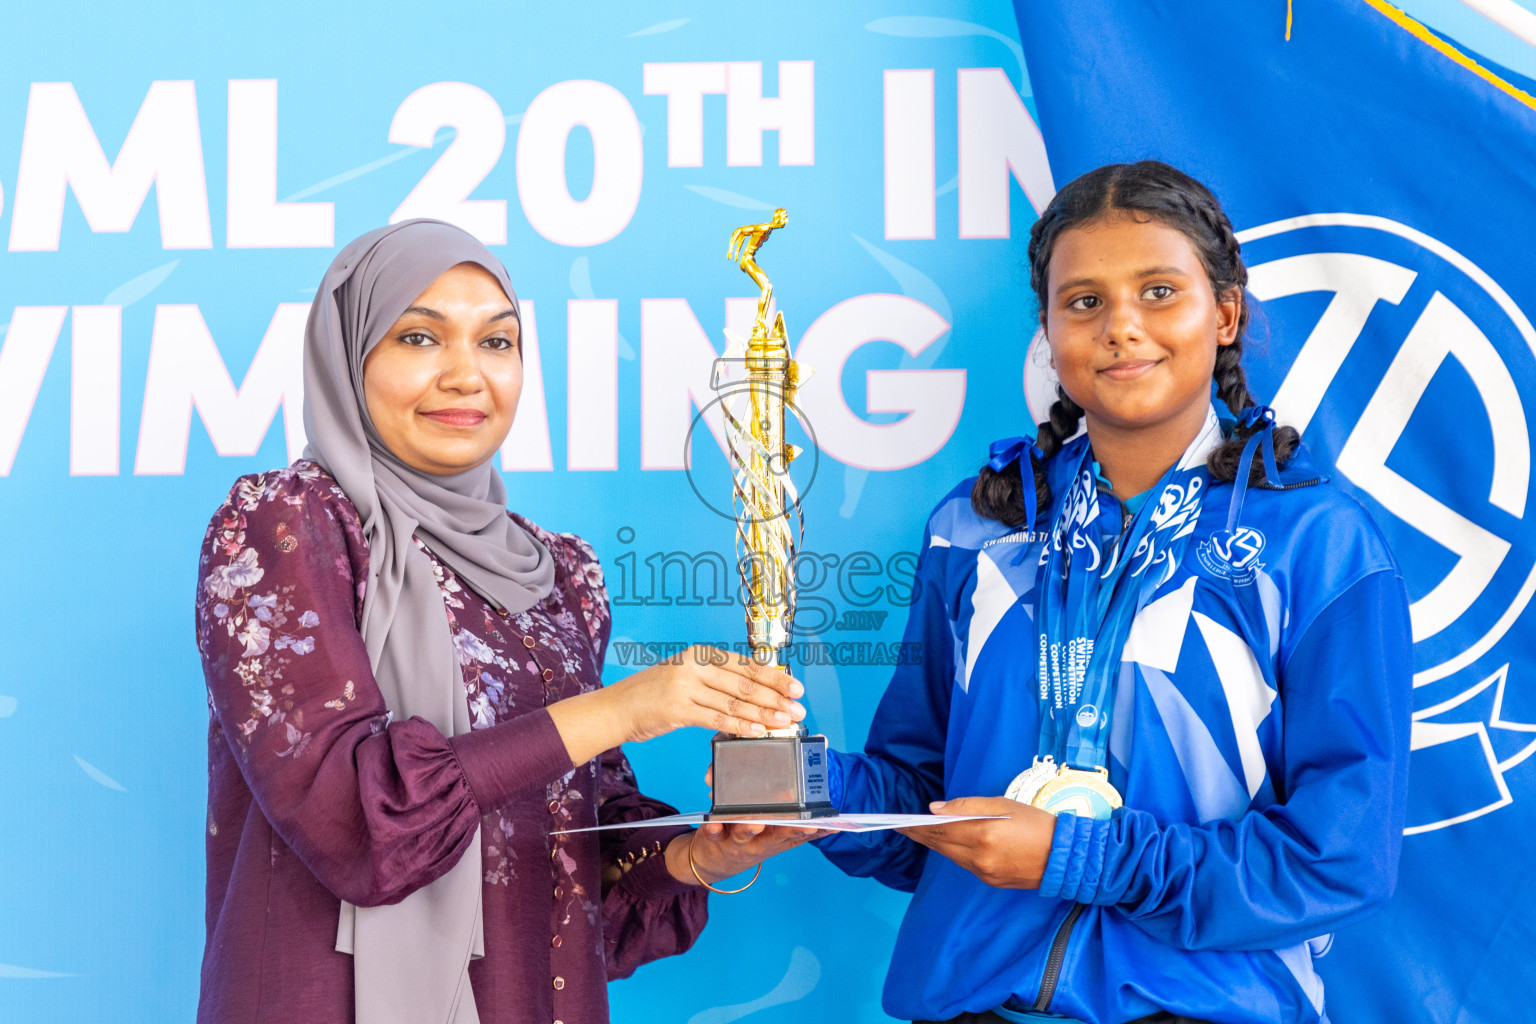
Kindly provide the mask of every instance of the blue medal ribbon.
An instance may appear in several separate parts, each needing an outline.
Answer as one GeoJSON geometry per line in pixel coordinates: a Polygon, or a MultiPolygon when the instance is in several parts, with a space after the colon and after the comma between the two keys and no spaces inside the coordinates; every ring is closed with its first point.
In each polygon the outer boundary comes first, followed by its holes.
{"type": "Polygon", "coordinates": [[[1234,492],[1229,509],[1225,532],[1230,536],[1236,529],[1247,489],[1255,450],[1261,449],[1267,483],[1271,486],[1280,486],[1280,474],[1274,454],[1273,440],[1275,417],[1273,410],[1267,406],[1251,406],[1244,410],[1237,422],[1238,429],[1252,432],[1245,443],[1234,482],[1234,492]]]}
{"type": "Polygon", "coordinates": [[[1032,438],[1012,437],[993,442],[989,450],[989,466],[995,473],[1001,473],[1011,464],[1018,460],[1026,514],[1024,528],[1033,531],[1038,513],[1034,469],[1035,461],[1044,461],[1044,454],[1032,438]]]}
{"type": "Polygon", "coordinates": [[[1040,720],[1039,754],[1051,754],[1059,765],[1088,769],[1106,768],[1110,711],[1122,653],[1135,613],[1174,572],[1193,533],[1211,478],[1204,464],[1206,455],[1221,439],[1221,429],[1213,411],[1208,411],[1205,425],[1178,462],[1169,469],[1123,533],[1120,521],[1108,522],[1101,506],[1091,448],[1085,447],[1068,492],[1060,501],[1041,556],[1036,578],[1040,720]]]}

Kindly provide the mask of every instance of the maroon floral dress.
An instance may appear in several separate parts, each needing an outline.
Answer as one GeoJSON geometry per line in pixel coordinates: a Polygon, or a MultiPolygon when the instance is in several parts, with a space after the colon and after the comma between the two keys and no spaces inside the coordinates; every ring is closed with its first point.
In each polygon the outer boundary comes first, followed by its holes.
{"type": "Polygon", "coordinates": [[[688,949],[706,922],[706,892],[671,878],[660,852],[679,829],[636,829],[554,836],[556,830],[657,817],[673,810],[640,794],[628,762],[618,749],[573,767],[546,706],[599,686],[610,614],[599,562],[584,541],[518,520],[549,548],[556,568],[556,588],[528,612],[503,616],[433,558],[474,729],[450,738],[422,719],[393,720],[374,681],[359,628],[369,557],[357,511],[335,481],[315,463],[301,461],[286,469],[241,478],[210,523],[200,563],[195,622],[210,703],[206,943],[198,1020],[210,1024],[346,1024],[353,1020],[352,957],[334,951],[340,899],[364,906],[397,902],[447,872],[482,828],[485,956],[469,966],[477,1007],[483,1024],[593,1024],[608,1021],[606,981],[631,974],[640,964],[688,949]]]}

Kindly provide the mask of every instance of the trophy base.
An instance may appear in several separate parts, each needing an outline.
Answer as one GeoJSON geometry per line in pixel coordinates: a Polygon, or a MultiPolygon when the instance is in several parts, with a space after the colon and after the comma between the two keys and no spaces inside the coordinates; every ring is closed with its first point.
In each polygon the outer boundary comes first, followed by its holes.
{"type": "Polygon", "coordinates": [[[740,737],[718,732],[712,742],[713,805],[705,820],[718,821],[739,817],[766,817],[799,820],[835,815],[836,811],[830,801],[827,783],[827,741],[823,735],[740,737]]]}

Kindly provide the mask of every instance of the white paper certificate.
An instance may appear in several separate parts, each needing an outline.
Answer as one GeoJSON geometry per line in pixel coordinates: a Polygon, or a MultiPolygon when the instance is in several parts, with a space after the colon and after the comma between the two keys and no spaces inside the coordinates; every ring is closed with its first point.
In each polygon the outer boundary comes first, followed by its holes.
{"type": "MultiPolygon", "coordinates": [[[[737,824],[756,824],[851,833],[876,831],[909,827],[918,827],[995,817],[979,815],[964,816],[921,814],[843,814],[809,819],[760,818],[756,817],[733,817],[714,820],[737,824]]],[[[706,813],[694,812],[637,821],[630,821],[579,829],[563,830],[551,834],[562,834],[628,828],[682,825],[697,826],[706,823],[706,813]]]]}

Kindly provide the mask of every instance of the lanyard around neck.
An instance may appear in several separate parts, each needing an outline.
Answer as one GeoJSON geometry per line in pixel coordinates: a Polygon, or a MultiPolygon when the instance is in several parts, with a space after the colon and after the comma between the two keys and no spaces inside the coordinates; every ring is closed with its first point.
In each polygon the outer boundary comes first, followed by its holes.
{"type": "Polygon", "coordinates": [[[1106,768],[1112,698],[1126,637],[1136,612],[1172,574],[1195,527],[1210,479],[1203,461],[1222,436],[1213,411],[1208,411],[1205,425],[1178,461],[1165,473],[1122,533],[1119,522],[1106,523],[1090,449],[1086,447],[1047,536],[1036,579],[1040,719],[1039,754],[1051,754],[1058,764],[1087,768],[1106,768]]]}

